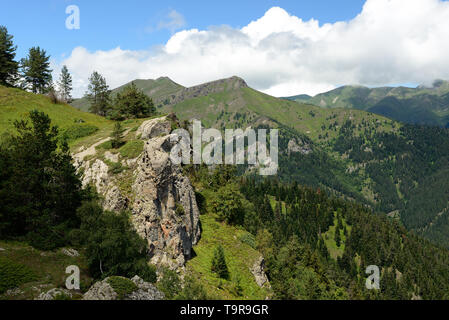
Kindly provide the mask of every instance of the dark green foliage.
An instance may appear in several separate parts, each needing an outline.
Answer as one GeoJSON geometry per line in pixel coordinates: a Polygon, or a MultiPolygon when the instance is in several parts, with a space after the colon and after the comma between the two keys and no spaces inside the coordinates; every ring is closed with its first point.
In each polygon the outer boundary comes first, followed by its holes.
{"type": "Polygon", "coordinates": [[[155,108],[153,103],[151,99],[141,90],[136,87],[134,83],[127,86],[120,92],[116,96],[113,104],[114,106],[110,113],[110,118],[118,120],[149,117],[155,114],[155,108]]]}
{"type": "Polygon", "coordinates": [[[66,244],[68,230],[78,225],[79,221],[75,212],[81,201],[82,195],[80,182],[71,163],[72,159],[67,145],[64,141],[58,145],[58,128],[52,127],[49,117],[43,113],[36,111],[30,111],[31,127],[27,121],[16,121],[15,124],[18,134],[9,138],[8,143],[2,146],[0,161],[0,165],[8,170],[2,170],[2,178],[0,182],[0,233],[3,237],[21,237],[26,236],[32,245],[42,249],[51,249],[66,244]]]}
{"type": "Polygon", "coordinates": [[[245,213],[243,205],[244,198],[242,194],[239,192],[238,187],[234,184],[227,184],[219,189],[211,201],[211,205],[212,211],[216,214],[219,221],[223,221],[229,224],[242,224],[244,219],[244,213],[245,213]]]}
{"type": "Polygon", "coordinates": [[[107,281],[111,286],[117,294],[119,299],[120,300],[124,299],[126,296],[132,293],[138,289],[137,285],[132,281],[126,278],[122,277],[115,276],[111,276],[107,281]]]}
{"type": "Polygon", "coordinates": [[[115,275],[130,278],[137,275],[146,280],[151,282],[155,282],[155,269],[146,264],[147,250],[147,242],[139,236],[132,227],[128,214],[124,212],[119,214],[108,212],[103,212],[102,208],[95,202],[86,202],[79,208],[77,213],[81,220],[81,227],[76,236],[80,240],[80,244],[86,247],[86,254],[91,274],[97,278],[115,275]]]}
{"type": "Polygon", "coordinates": [[[64,131],[62,135],[64,139],[68,140],[66,141],[71,141],[88,136],[93,134],[99,130],[99,128],[93,125],[83,124],[77,124],[71,126],[64,131]]]}
{"type": "Polygon", "coordinates": [[[0,85],[14,85],[17,79],[18,73],[18,62],[14,60],[16,54],[15,52],[17,48],[13,43],[13,36],[9,34],[7,28],[4,26],[0,26],[0,85]]]}
{"type": "Polygon", "coordinates": [[[185,211],[182,205],[178,202],[176,202],[175,205],[175,213],[179,216],[183,216],[185,213],[185,211]]]}
{"type": "Polygon", "coordinates": [[[186,276],[185,280],[184,287],[178,296],[176,296],[176,300],[184,300],[188,301],[195,300],[206,300],[209,298],[203,286],[196,280],[192,277],[188,276],[186,276]]]}
{"type": "Polygon", "coordinates": [[[111,141],[112,148],[116,149],[120,148],[123,144],[123,130],[120,122],[116,122],[114,125],[114,127],[111,138],[112,138],[111,141]]]}
{"type": "Polygon", "coordinates": [[[24,265],[13,262],[5,258],[0,257],[0,294],[2,294],[8,290],[15,288],[21,285],[21,284],[37,280],[37,276],[30,269],[24,265]]]}
{"type": "Polygon", "coordinates": [[[46,93],[51,88],[52,82],[52,78],[49,59],[51,58],[45,53],[47,52],[39,47],[34,47],[30,49],[27,57],[21,60],[21,64],[22,72],[24,80],[24,87],[30,90],[34,93],[46,93]]]}
{"type": "Polygon", "coordinates": [[[164,268],[162,272],[162,277],[158,284],[158,288],[165,294],[165,298],[171,300],[173,299],[180,293],[181,289],[181,283],[178,274],[174,271],[167,268],[164,268]]]}
{"type": "Polygon", "coordinates": [[[98,72],[94,71],[89,79],[88,91],[87,91],[85,96],[89,102],[90,105],[89,110],[91,112],[105,117],[110,109],[110,96],[109,87],[106,82],[106,79],[101,75],[98,72]]]}
{"type": "Polygon", "coordinates": [[[214,254],[212,261],[211,268],[212,272],[216,273],[220,278],[227,279],[229,278],[229,273],[226,262],[223,247],[220,245],[215,249],[214,254]]]}

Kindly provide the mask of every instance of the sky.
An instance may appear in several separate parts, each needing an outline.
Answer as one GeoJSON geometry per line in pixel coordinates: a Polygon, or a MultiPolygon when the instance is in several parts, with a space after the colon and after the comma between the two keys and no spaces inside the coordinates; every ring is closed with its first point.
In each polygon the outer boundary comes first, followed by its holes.
{"type": "Polygon", "coordinates": [[[135,79],[151,79],[167,76],[186,87],[235,75],[244,78],[251,87],[276,96],[286,96],[306,93],[313,95],[346,84],[357,84],[370,86],[431,84],[436,78],[449,79],[449,2],[438,0],[332,0],[296,1],[240,0],[219,1],[69,0],[17,0],[9,2],[0,12],[0,25],[5,25],[14,37],[18,59],[26,56],[29,47],[40,46],[50,55],[55,79],[64,63],[74,77],[74,96],[79,97],[85,92],[90,74],[95,70],[104,75],[112,89],[135,79]],[[68,16],[65,9],[72,4],[78,7],[80,12],[79,29],[67,29],[66,22],[68,16]]]}

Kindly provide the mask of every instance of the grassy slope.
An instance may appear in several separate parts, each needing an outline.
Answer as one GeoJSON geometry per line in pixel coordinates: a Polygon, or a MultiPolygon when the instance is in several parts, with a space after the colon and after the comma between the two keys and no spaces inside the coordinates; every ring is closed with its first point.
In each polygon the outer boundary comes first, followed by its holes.
{"type": "Polygon", "coordinates": [[[52,104],[49,98],[43,95],[38,95],[26,92],[22,90],[0,86],[0,134],[6,131],[15,129],[13,125],[14,121],[24,119],[31,110],[36,109],[49,115],[53,124],[58,125],[61,129],[65,129],[75,124],[75,121],[83,120],[84,124],[93,125],[100,129],[112,127],[112,122],[103,118],[90,113],[83,112],[73,107],[66,104],[52,104]]]}
{"type": "Polygon", "coordinates": [[[200,119],[205,127],[214,127],[219,128],[222,124],[229,128],[235,126],[243,128],[263,123],[273,124],[273,120],[307,135],[314,140],[318,140],[319,136],[328,132],[330,139],[336,137],[337,131],[328,130],[327,126],[332,122],[336,122],[341,126],[347,120],[351,119],[355,124],[359,124],[363,120],[373,122],[381,121],[380,131],[390,131],[392,127],[392,121],[384,117],[358,110],[332,109],[324,109],[308,104],[303,104],[273,97],[249,88],[236,89],[187,100],[173,106],[166,106],[161,109],[167,112],[173,111],[182,120],[195,118],[200,119]],[[235,113],[246,114],[245,118],[235,119],[235,113]],[[222,111],[226,114],[221,116],[222,111]]]}
{"type": "MultiPolygon", "coordinates": [[[[141,89],[146,94],[152,98],[156,106],[162,103],[166,97],[184,88],[184,87],[180,85],[165,77],[162,77],[155,80],[151,79],[147,80],[138,79],[133,81],[137,88],[141,89]]],[[[80,98],[82,99],[77,99],[71,104],[75,107],[79,109],[87,112],[89,108],[89,104],[86,98],[80,98]]],[[[112,96],[119,92],[126,86],[131,83],[129,83],[115,89],[111,91],[112,96]]]]}
{"type": "Polygon", "coordinates": [[[87,263],[82,255],[78,257],[71,257],[64,254],[59,250],[48,252],[43,252],[35,249],[20,242],[0,241],[0,247],[6,250],[0,252],[0,258],[28,267],[36,277],[35,281],[23,284],[18,287],[17,294],[6,294],[0,295],[0,300],[14,300],[33,299],[37,297],[41,291],[46,292],[53,288],[65,288],[65,281],[69,275],[64,272],[68,266],[75,265],[80,268],[81,286],[82,290],[89,286],[92,280],[89,276],[87,270],[87,263]]]}
{"type": "Polygon", "coordinates": [[[264,300],[269,294],[268,290],[259,287],[250,271],[250,269],[260,254],[260,253],[238,239],[248,232],[216,221],[211,214],[201,215],[202,234],[200,242],[194,248],[196,255],[192,260],[188,261],[187,268],[193,276],[200,280],[207,292],[209,296],[219,299],[239,299],[264,300]],[[219,279],[217,275],[211,272],[211,263],[215,248],[220,244],[223,246],[227,265],[230,272],[230,280],[219,279]],[[236,295],[234,291],[235,279],[236,275],[240,276],[240,283],[243,290],[242,296],[236,295]]]}

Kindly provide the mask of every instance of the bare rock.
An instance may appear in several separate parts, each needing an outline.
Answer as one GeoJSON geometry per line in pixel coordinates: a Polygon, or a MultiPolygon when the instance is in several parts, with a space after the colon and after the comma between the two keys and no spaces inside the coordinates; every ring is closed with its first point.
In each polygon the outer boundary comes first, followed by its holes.
{"type": "Polygon", "coordinates": [[[158,118],[149,120],[144,122],[139,128],[136,132],[136,135],[140,135],[140,139],[146,140],[163,135],[168,135],[171,131],[171,125],[170,121],[168,121],[167,117],[158,118]]]}
{"type": "Polygon", "coordinates": [[[161,137],[157,137],[147,141],[144,147],[144,152],[136,170],[136,178],[133,186],[133,190],[136,196],[136,200],[133,206],[133,223],[138,233],[148,241],[152,263],[166,266],[173,269],[181,267],[185,264],[185,260],[191,258],[192,246],[198,242],[200,236],[199,219],[199,214],[194,191],[188,179],[182,175],[180,166],[172,164],[170,157],[170,151],[173,146],[169,135],[161,137]],[[185,212],[181,215],[175,212],[177,204],[182,206],[185,212]]]}
{"type": "Polygon", "coordinates": [[[70,248],[64,248],[60,251],[64,254],[71,257],[79,257],[80,255],[78,251],[74,249],[70,248]]]}
{"type": "Polygon", "coordinates": [[[54,288],[46,292],[41,293],[36,300],[55,300],[56,297],[61,296],[65,296],[71,298],[72,298],[72,294],[69,290],[65,289],[58,288],[54,288]]]}
{"type": "Polygon", "coordinates": [[[304,155],[307,155],[311,153],[312,151],[310,145],[301,140],[297,141],[297,139],[293,139],[289,141],[288,146],[288,152],[289,156],[291,153],[300,153],[304,155]]]}
{"type": "MultiPolygon", "coordinates": [[[[137,286],[137,289],[131,293],[127,294],[124,297],[120,297],[124,300],[164,300],[164,294],[157,289],[153,284],[146,282],[142,279],[136,276],[130,280],[137,286]]],[[[109,278],[107,278],[94,284],[83,296],[83,300],[117,300],[120,298],[118,294],[112,287],[108,282],[109,278]]]]}
{"type": "Polygon", "coordinates": [[[116,154],[111,153],[113,152],[108,151],[107,150],[104,154],[105,159],[109,161],[117,163],[118,161],[119,163],[119,155],[118,153],[116,154]]]}
{"type": "Polygon", "coordinates": [[[261,287],[265,287],[270,288],[271,286],[266,275],[265,270],[265,261],[264,259],[261,255],[255,262],[252,268],[251,267],[251,272],[254,276],[257,284],[261,287]]]}

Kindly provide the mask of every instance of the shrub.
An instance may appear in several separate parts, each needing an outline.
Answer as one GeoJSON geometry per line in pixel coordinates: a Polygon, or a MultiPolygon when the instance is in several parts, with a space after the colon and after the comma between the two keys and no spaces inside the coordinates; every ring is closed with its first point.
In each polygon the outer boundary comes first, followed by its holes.
{"type": "Polygon", "coordinates": [[[251,248],[255,249],[256,247],[256,241],[255,236],[250,233],[247,232],[239,236],[239,240],[243,243],[249,245],[251,248]]]}
{"type": "Polygon", "coordinates": [[[8,290],[15,288],[21,285],[21,284],[37,280],[37,277],[32,270],[30,270],[27,266],[13,262],[6,258],[0,257],[0,294],[2,294],[8,290]]]}
{"type": "Polygon", "coordinates": [[[129,279],[122,277],[115,276],[111,276],[107,281],[111,286],[117,294],[119,299],[124,299],[126,295],[128,295],[132,293],[138,289],[137,285],[132,281],[129,279]]]}
{"type": "Polygon", "coordinates": [[[180,281],[178,274],[174,271],[167,268],[164,268],[162,274],[163,274],[161,279],[159,283],[158,284],[158,288],[164,293],[166,298],[169,299],[174,299],[178,294],[181,290],[181,286],[180,281]]]}
{"type": "Polygon", "coordinates": [[[182,205],[178,202],[176,202],[175,205],[175,211],[176,215],[181,216],[183,216],[185,213],[185,211],[182,205]]]}
{"type": "Polygon", "coordinates": [[[63,133],[63,137],[68,140],[74,140],[85,137],[91,135],[99,130],[99,128],[93,125],[85,124],[75,124],[77,125],[73,125],[66,129],[63,133]]]}

